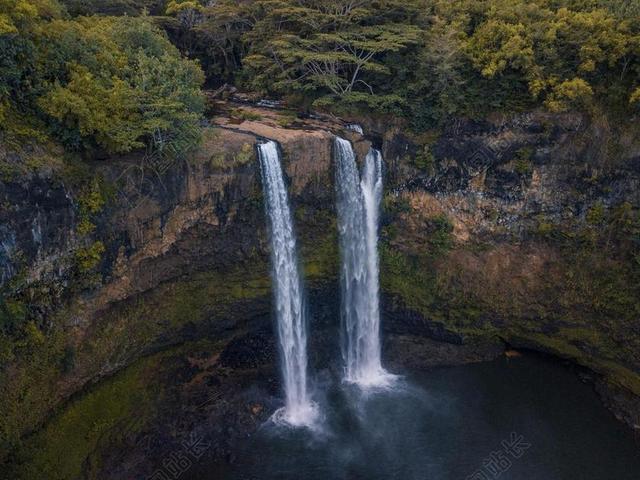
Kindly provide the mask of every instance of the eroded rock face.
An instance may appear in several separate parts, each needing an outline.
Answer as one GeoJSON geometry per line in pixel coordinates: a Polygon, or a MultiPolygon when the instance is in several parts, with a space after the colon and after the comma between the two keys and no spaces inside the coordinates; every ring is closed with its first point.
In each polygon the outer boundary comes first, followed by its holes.
{"type": "Polygon", "coordinates": [[[574,360],[604,375],[608,380],[640,395],[640,339],[638,335],[638,241],[640,194],[640,136],[637,131],[590,121],[576,114],[554,115],[534,113],[479,122],[457,121],[423,143],[402,134],[379,132],[385,139],[384,148],[392,182],[384,236],[386,243],[382,277],[389,310],[410,308],[425,326],[425,333],[444,331],[461,336],[463,343],[475,338],[498,337],[515,346],[545,351],[574,360]]]}
{"type": "Polygon", "coordinates": [[[335,235],[332,210],[331,157],[333,124],[323,129],[314,124],[293,130],[265,122],[245,122],[232,128],[213,127],[206,131],[202,148],[188,161],[157,165],[137,156],[94,165],[96,176],[110,190],[109,198],[96,201],[100,208],[88,215],[82,207],[83,197],[95,194],[86,184],[68,188],[60,178],[31,178],[20,181],[0,183],[0,197],[10,208],[2,211],[0,261],[3,285],[12,289],[19,269],[24,273],[17,292],[38,330],[56,333],[56,342],[35,345],[33,356],[42,359],[42,378],[34,375],[31,360],[18,360],[1,379],[2,404],[10,405],[18,418],[11,418],[6,437],[9,444],[38,424],[54,406],[86,385],[123,368],[145,354],[203,336],[227,340],[257,317],[270,328],[270,282],[261,183],[254,145],[267,135],[280,142],[295,212],[310,286],[334,279],[337,253],[331,241],[335,235]],[[80,269],[81,254],[100,243],[96,261],[86,269],[80,269]],[[82,230],[83,219],[94,224],[88,233],[82,230]],[[45,290],[50,293],[43,299],[32,293],[45,290]]]}
{"type": "Polygon", "coordinates": [[[0,286],[7,283],[18,274],[22,263],[30,265],[30,278],[46,278],[55,275],[56,259],[72,249],[76,240],[73,228],[76,218],[75,204],[71,194],[63,185],[54,183],[50,177],[34,176],[0,184],[0,286]]]}

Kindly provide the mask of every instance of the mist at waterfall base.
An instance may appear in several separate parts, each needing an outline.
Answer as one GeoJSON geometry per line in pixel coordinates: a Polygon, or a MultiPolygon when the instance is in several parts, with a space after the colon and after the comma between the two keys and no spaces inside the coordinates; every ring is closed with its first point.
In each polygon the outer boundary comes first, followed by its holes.
{"type": "Polygon", "coordinates": [[[336,138],[335,145],[337,208],[341,258],[341,302],[343,355],[346,381],[365,387],[378,387],[388,385],[394,378],[382,368],[379,333],[380,327],[379,294],[379,264],[377,247],[378,235],[378,216],[382,194],[382,159],[379,151],[372,149],[365,159],[362,176],[358,170],[355,153],[350,142],[341,138],[336,138]]]}
{"type": "Polygon", "coordinates": [[[534,355],[513,359],[501,358],[492,362],[452,367],[438,367],[419,374],[408,374],[393,388],[369,394],[354,384],[333,381],[320,405],[326,417],[324,435],[317,435],[307,429],[284,429],[266,425],[245,440],[233,454],[232,464],[200,465],[187,476],[188,480],[491,480],[498,478],[509,480],[636,480],[640,477],[640,450],[630,430],[605,409],[591,385],[583,383],[572,369],[555,361],[534,355]]]}
{"type": "Polygon", "coordinates": [[[280,348],[281,366],[285,397],[285,406],[277,411],[273,417],[274,422],[298,426],[311,426],[315,423],[318,413],[309,393],[307,365],[307,326],[303,288],[299,268],[296,240],[290,210],[287,190],[282,173],[279,150],[275,142],[271,141],[258,146],[266,209],[270,234],[272,274],[273,279],[277,329],[280,348]]]}

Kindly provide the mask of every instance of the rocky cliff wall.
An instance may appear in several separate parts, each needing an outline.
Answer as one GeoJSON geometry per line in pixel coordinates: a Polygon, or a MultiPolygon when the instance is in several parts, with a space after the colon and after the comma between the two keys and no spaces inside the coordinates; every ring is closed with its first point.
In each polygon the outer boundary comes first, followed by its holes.
{"type": "MultiPolygon", "coordinates": [[[[455,121],[441,131],[408,136],[393,120],[375,121],[360,119],[366,128],[366,139],[347,131],[344,123],[333,119],[292,120],[287,113],[245,107],[245,120],[228,113],[215,118],[198,153],[187,161],[169,163],[138,156],[94,163],[64,171],[0,181],[0,265],[4,290],[2,364],[0,394],[7,413],[0,430],[5,452],[73,394],[145,356],[192,339],[207,338],[226,343],[250,330],[270,328],[270,283],[261,189],[254,144],[265,137],[279,141],[282,148],[315,323],[319,328],[336,325],[337,249],[331,152],[334,133],[351,137],[361,157],[373,141],[385,154],[387,183],[381,240],[384,325],[388,334],[403,337],[402,345],[419,345],[411,339],[430,338],[451,344],[476,345],[493,353],[500,342],[553,353],[593,369],[608,384],[617,385],[611,403],[632,405],[640,391],[640,360],[638,242],[640,159],[639,137],[628,128],[616,128],[575,115],[530,114],[481,122],[455,121]]],[[[640,423],[632,412],[624,420],[633,425],[640,423]]]]}
{"type": "MultiPolygon", "coordinates": [[[[443,130],[409,138],[398,131],[380,131],[392,181],[387,202],[382,279],[388,310],[398,307],[406,319],[406,307],[417,312],[412,329],[426,328],[447,340],[457,335],[460,341],[495,336],[512,345],[552,353],[596,370],[609,383],[640,395],[640,340],[639,333],[640,283],[640,137],[636,126],[614,126],[575,114],[555,115],[532,113],[482,122],[455,121],[443,130]]],[[[638,411],[630,415],[621,414],[629,424],[639,429],[638,411]]]]}

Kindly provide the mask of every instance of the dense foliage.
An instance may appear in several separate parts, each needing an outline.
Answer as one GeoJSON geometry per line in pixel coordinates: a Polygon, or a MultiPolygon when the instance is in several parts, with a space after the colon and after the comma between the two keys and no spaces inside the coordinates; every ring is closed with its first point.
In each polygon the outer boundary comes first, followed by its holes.
{"type": "Polygon", "coordinates": [[[53,2],[26,0],[3,0],[0,4],[0,117],[2,128],[6,133],[32,136],[51,135],[72,149],[97,147],[109,153],[120,153],[147,146],[154,150],[174,155],[186,150],[197,141],[203,104],[200,87],[204,79],[199,66],[193,61],[185,60],[162,32],[145,17],[79,17],[73,20],[65,18],[60,7],[53,2]]]}
{"type": "Polygon", "coordinates": [[[640,111],[640,2],[617,0],[151,0],[63,1],[63,8],[53,0],[0,0],[0,120],[5,128],[32,135],[46,130],[73,147],[98,146],[110,152],[124,152],[138,147],[171,145],[174,151],[191,144],[202,105],[198,91],[201,80],[197,65],[179,55],[199,59],[212,86],[228,83],[266,95],[289,98],[294,104],[332,109],[364,109],[409,117],[417,129],[432,127],[451,115],[482,116],[489,112],[521,110],[540,106],[554,111],[606,109],[626,116],[640,111]],[[176,48],[154,25],[164,27],[176,48]],[[102,17],[68,17],[96,13],[102,17]]]}
{"type": "Polygon", "coordinates": [[[189,38],[189,52],[200,56],[211,77],[277,96],[296,93],[319,104],[359,105],[410,116],[417,126],[433,124],[449,114],[480,115],[492,110],[513,110],[542,105],[551,110],[590,109],[596,102],[626,113],[640,106],[640,9],[638,3],[612,0],[244,0],[220,0],[205,6],[192,0],[171,0],[168,12],[181,17],[182,39],[189,38]]]}

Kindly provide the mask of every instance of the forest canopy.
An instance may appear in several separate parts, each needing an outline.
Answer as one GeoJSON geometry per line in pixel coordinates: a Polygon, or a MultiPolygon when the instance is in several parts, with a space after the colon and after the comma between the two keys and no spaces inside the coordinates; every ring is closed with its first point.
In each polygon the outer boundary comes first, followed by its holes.
{"type": "Polygon", "coordinates": [[[514,110],[542,106],[551,110],[590,109],[596,101],[624,113],[640,104],[640,2],[601,0],[251,0],[242,1],[220,0],[198,10],[198,19],[181,35],[190,37],[191,45],[209,71],[234,83],[275,96],[301,92],[318,104],[359,104],[411,117],[418,126],[432,124],[450,115],[480,115],[493,110],[514,110]]]}
{"type": "Polygon", "coordinates": [[[58,4],[51,2],[34,2],[30,0],[0,0],[0,16],[3,33],[0,37],[0,114],[3,129],[13,133],[36,136],[46,134],[60,141],[71,150],[97,147],[109,153],[122,153],[145,147],[177,154],[197,140],[203,103],[200,87],[205,78],[197,62],[185,59],[162,31],[146,17],[86,17],[68,18],[58,4]]]}
{"type": "Polygon", "coordinates": [[[452,116],[480,117],[494,111],[520,111],[528,109],[603,111],[627,117],[640,112],[640,2],[620,0],[90,0],[66,0],[60,5],[54,0],[0,0],[0,124],[4,131],[47,134],[74,149],[99,148],[115,154],[143,147],[181,152],[197,141],[203,105],[200,89],[204,79],[211,88],[227,84],[264,96],[287,99],[293,107],[391,114],[407,118],[415,130],[434,127],[452,116]]]}

